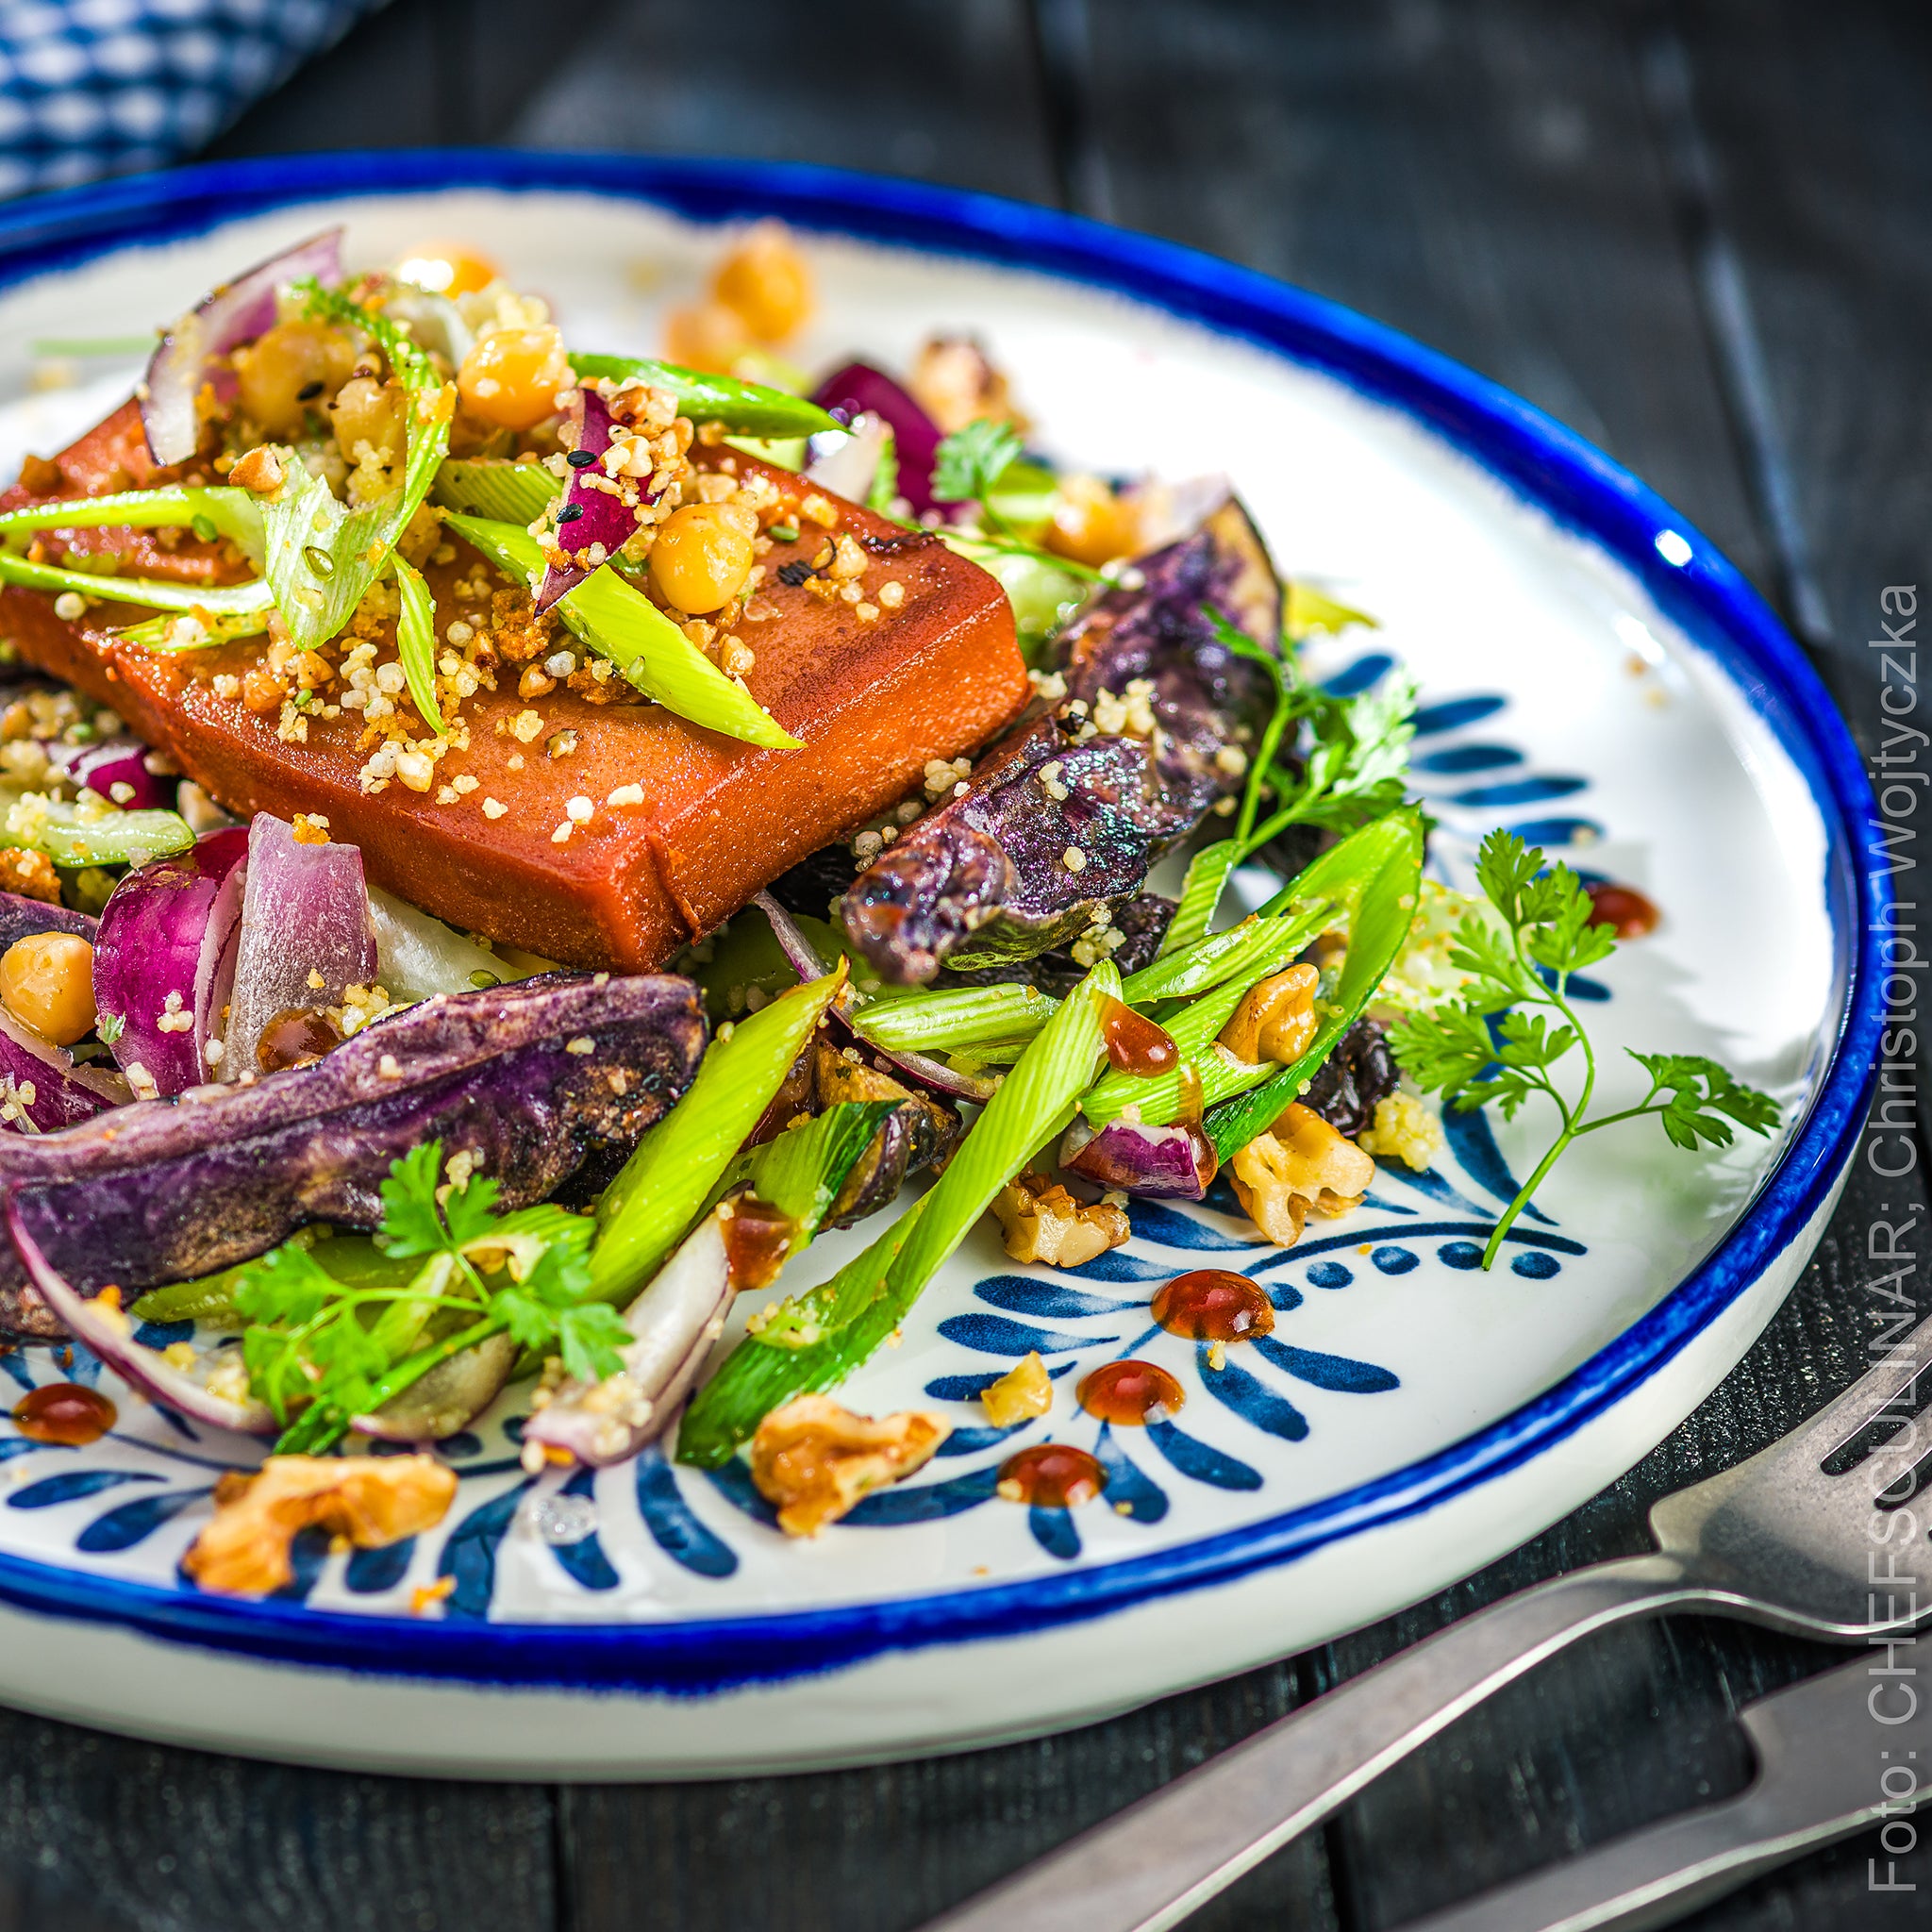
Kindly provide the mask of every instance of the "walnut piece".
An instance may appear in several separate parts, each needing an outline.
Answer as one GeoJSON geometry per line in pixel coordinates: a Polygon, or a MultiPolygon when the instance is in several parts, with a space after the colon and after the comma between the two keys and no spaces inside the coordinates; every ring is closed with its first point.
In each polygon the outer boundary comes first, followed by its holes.
{"type": "Polygon", "coordinates": [[[1006,1186],[991,1204],[1001,1224],[1007,1252],[1015,1259],[1060,1267],[1076,1267],[1126,1241],[1132,1231],[1127,1214],[1122,1208],[1105,1204],[1083,1205],[1063,1185],[1035,1172],[1025,1172],[1006,1186]]]}
{"type": "Polygon", "coordinates": [[[1245,996],[1219,1035],[1219,1041],[1242,1061],[1253,1064],[1268,1061],[1290,1066],[1306,1052],[1319,1026],[1312,1004],[1320,974],[1311,965],[1296,964],[1257,983],[1245,996]]]}
{"type": "Polygon", "coordinates": [[[967,337],[934,337],[922,347],[906,382],[917,401],[946,434],[955,432],[982,418],[1010,425],[1024,431],[1027,423],[1013,406],[1007,377],[991,363],[979,344],[967,337]]]}
{"type": "Polygon", "coordinates": [[[924,1465],[952,1431],[952,1424],[934,1414],[910,1410],[876,1419],[856,1415],[823,1395],[800,1396],[765,1416],[752,1442],[752,1475],[758,1491],[778,1507],[778,1526],[792,1537],[810,1537],[849,1511],[868,1492],[899,1480],[924,1465]]]}
{"type": "Polygon", "coordinates": [[[203,1529],[184,1559],[184,1568],[202,1590],[222,1594],[265,1595],[279,1588],[291,1577],[291,1545],[297,1533],[310,1525],[327,1529],[360,1548],[379,1548],[428,1530],[442,1519],[457,1491],[456,1472],[428,1455],[372,1457],[270,1456],[254,1476],[229,1472],[216,1485],[214,1519],[203,1529]]]}
{"type": "Polygon", "coordinates": [[[1235,1154],[1230,1164],[1232,1184],[1242,1207],[1260,1230],[1278,1245],[1291,1247],[1298,1240],[1309,1209],[1327,1217],[1345,1213],[1355,1206],[1374,1176],[1374,1159],[1308,1108],[1295,1102],[1266,1130],[1235,1154]]]}
{"type": "Polygon", "coordinates": [[[1030,1351],[1013,1369],[985,1389],[980,1397],[991,1424],[1003,1429],[1049,1412],[1053,1397],[1052,1384],[1040,1353],[1030,1351]]]}

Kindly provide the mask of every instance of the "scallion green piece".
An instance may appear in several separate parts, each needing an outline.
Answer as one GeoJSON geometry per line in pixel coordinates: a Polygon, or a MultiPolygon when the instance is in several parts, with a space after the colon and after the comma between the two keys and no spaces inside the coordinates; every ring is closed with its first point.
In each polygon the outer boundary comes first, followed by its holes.
{"type": "Polygon", "coordinates": [[[606,379],[621,382],[635,377],[675,395],[680,412],[694,422],[718,422],[736,434],[760,438],[800,437],[841,429],[843,425],[818,405],[783,391],[653,359],[594,354],[572,354],[569,359],[575,374],[584,381],[606,379]]]}
{"type": "Polygon", "coordinates": [[[500,459],[446,458],[438,470],[432,493],[434,501],[442,507],[468,515],[525,526],[537,521],[565,486],[539,462],[515,462],[500,459]]]}
{"type": "Polygon", "coordinates": [[[782,1305],[733,1352],[715,1379],[699,1392],[680,1426],[678,1458],[707,1466],[722,1464],[747,1439],[769,1410],[798,1394],[837,1386],[891,1335],[930,1280],[1002,1189],[1041,1145],[1063,1132],[1104,1054],[1103,1018],[1107,1000],[1120,996],[1120,976],[1111,964],[1101,964],[1074,989],[1002,1083],[941,1179],[917,1206],[826,1285],[782,1305]]]}
{"type": "Polygon", "coordinates": [[[411,696],[423,720],[440,738],[446,730],[436,698],[435,684],[436,630],[434,599],[423,575],[399,554],[392,559],[401,602],[396,629],[397,651],[411,696]]]}
{"type": "Polygon", "coordinates": [[[113,526],[146,527],[187,526],[204,519],[217,534],[232,540],[258,567],[263,552],[263,532],[258,500],[250,491],[235,486],[192,487],[176,485],[28,506],[0,514],[0,538],[47,529],[113,526]]]}
{"type": "Polygon", "coordinates": [[[1237,925],[1207,935],[1182,949],[1167,954],[1126,978],[1124,994],[1130,1005],[1192,995],[1231,978],[1244,978],[1251,985],[1257,970],[1269,960],[1291,957],[1320,931],[1331,908],[1325,898],[1298,903],[1292,917],[1250,917],[1237,925]]]}
{"type": "Polygon", "coordinates": [[[116,630],[111,635],[145,650],[164,654],[184,653],[235,641],[264,633],[269,605],[259,609],[239,613],[221,614],[202,608],[193,613],[162,614],[116,630]]]}
{"type": "Polygon", "coordinates": [[[162,580],[96,575],[31,562],[10,551],[0,549],[0,581],[54,592],[73,591],[93,602],[129,604],[160,610],[188,611],[204,608],[221,616],[268,610],[275,602],[268,583],[259,581],[232,586],[200,586],[162,580]]]}
{"type": "Polygon", "coordinates": [[[1208,932],[1228,877],[1241,859],[1241,845],[1229,839],[1200,848],[1190,860],[1176,910],[1162,940],[1159,953],[1162,957],[1193,943],[1208,932]]]}
{"type": "Polygon", "coordinates": [[[875,1000],[860,1010],[854,1024],[863,1036],[887,1050],[940,1054],[986,1042],[1029,1038],[1050,1019],[1060,1004],[1032,986],[1001,983],[987,987],[954,989],[875,1000]]]}
{"type": "Polygon", "coordinates": [[[649,1281],[701,1211],[725,1169],[770,1104],[846,979],[841,970],[791,990],[734,1026],[729,1038],[711,1041],[691,1089],[676,1107],[647,1131],[598,1205],[598,1231],[591,1254],[591,1298],[624,1306],[649,1281]]]}
{"type": "MultiPolygon", "coordinates": [[[[601,567],[565,594],[555,608],[570,629],[591,649],[608,658],[637,689],[691,722],[753,744],[788,750],[802,747],[742,687],[729,679],[686,638],[680,628],[614,569],[601,567]]],[[[529,584],[544,568],[541,547],[523,526],[450,512],[445,524],[508,575],[529,584]]]]}
{"type": "Polygon", "coordinates": [[[184,852],[194,844],[194,835],[179,814],[162,809],[124,810],[102,802],[93,805],[87,797],[71,804],[30,792],[10,807],[5,818],[6,842],[42,852],[58,867],[125,864],[184,852]]]}

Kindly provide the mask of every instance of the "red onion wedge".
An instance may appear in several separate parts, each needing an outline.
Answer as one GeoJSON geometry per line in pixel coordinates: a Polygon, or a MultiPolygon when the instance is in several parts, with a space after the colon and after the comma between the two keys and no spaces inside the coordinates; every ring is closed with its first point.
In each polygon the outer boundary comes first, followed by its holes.
{"type": "Polygon", "coordinates": [[[931,491],[931,471],[941,437],[941,430],[918,402],[889,375],[866,363],[853,361],[823,381],[811,399],[848,425],[866,414],[881,419],[893,432],[898,467],[898,493],[907,499],[915,516],[936,507],[931,491]]]}
{"type": "Polygon", "coordinates": [[[714,1209],[682,1243],[628,1308],[625,1323],[635,1340],[618,1352],[625,1365],[620,1374],[593,1386],[567,1380],[525,1425],[524,1441],[565,1452],[582,1466],[604,1467],[629,1458],[662,1432],[675,1413],[719,1334],[733,1293],[720,1212],[714,1209]]]}
{"type": "MultiPolygon", "coordinates": [[[[599,460],[610,446],[613,418],[602,395],[587,383],[577,390],[569,420],[575,439],[569,458],[569,473],[556,535],[558,546],[579,559],[595,545],[602,545],[606,558],[617,552],[637,529],[636,513],[619,497],[600,486],[609,480],[599,460]]],[[[548,567],[535,601],[536,611],[542,613],[598,567],[590,561],[575,561],[566,567],[548,567]]]]}
{"type": "Polygon", "coordinates": [[[0,891],[0,953],[20,939],[46,932],[70,933],[94,941],[99,923],[93,916],[21,894],[0,891]]]}
{"type": "Polygon", "coordinates": [[[58,741],[47,745],[50,761],[64,770],[74,781],[125,809],[158,808],[172,804],[147,766],[150,748],[132,737],[119,736],[96,743],[74,746],[58,741]]]}
{"type": "Polygon", "coordinates": [[[891,430],[882,417],[865,412],[854,418],[847,431],[824,431],[808,440],[809,458],[803,473],[807,479],[833,494],[858,503],[868,502],[877,477],[879,465],[891,430]]]}
{"type": "Polygon", "coordinates": [[[257,1050],[267,1024],[284,1010],[338,1005],[349,986],[375,983],[376,953],[359,850],[346,843],[299,843],[290,824],[259,812],[251,824],[233,987],[220,1068],[224,1081],[234,1081],[249,1071],[261,1072],[257,1050]]]}
{"type": "MultiPolygon", "coordinates": [[[[858,1036],[843,1009],[842,1000],[825,1014],[826,1027],[841,1037],[843,1044],[856,1046],[874,1065],[891,1072],[913,1089],[949,1103],[960,1099],[983,1103],[996,1091],[993,1080],[964,1074],[928,1057],[903,1050],[888,1051],[858,1036]]],[[[787,959],[803,981],[822,977],[831,969],[822,960],[810,940],[769,891],[759,891],[751,902],[763,911],[787,959]]]]}
{"type": "Polygon", "coordinates": [[[323,286],[334,286],[342,277],[340,252],[343,229],[338,225],[301,242],[213,290],[197,307],[170,326],[149,363],[140,405],[149,448],[158,465],[184,463],[196,453],[201,436],[197,399],[210,361],[266,331],[275,321],[277,288],[312,275],[323,286]]]}
{"type": "Polygon", "coordinates": [[[1097,1131],[1079,1120],[1068,1131],[1059,1148],[1058,1164],[1108,1189],[1117,1189],[1140,1198],[1203,1199],[1219,1168],[1212,1145],[1197,1129],[1183,1124],[1158,1126],[1118,1118],[1097,1131]]]}
{"type": "Polygon", "coordinates": [[[237,1399],[217,1394],[197,1378],[196,1371],[175,1368],[162,1353],[135,1341],[128,1317],[115,1305],[84,1296],[52,1265],[25,1224],[11,1193],[5,1204],[8,1235],[33,1287],[75,1340],[96,1353],[133,1391],[192,1420],[247,1434],[273,1437],[278,1429],[269,1407],[252,1397],[237,1399]]]}
{"type": "Polygon", "coordinates": [[[134,1097],[120,1076],[75,1061],[70,1055],[0,1010],[0,1125],[27,1133],[54,1132],[87,1120],[134,1097]]]}
{"type": "Polygon", "coordinates": [[[110,1047],[116,1060],[143,1096],[176,1094],[208,1077],[204,1053],[211,1024],[220,1018],[212,1004],[219,963],[239,916],[241,881],[226,885],[247,855],[248,835],[238,826],[207,834],[191,852],[136,868],[121,878],[106,905],[94,941],[93,985],[97,1011],[122,1023],[110,1047]]]}

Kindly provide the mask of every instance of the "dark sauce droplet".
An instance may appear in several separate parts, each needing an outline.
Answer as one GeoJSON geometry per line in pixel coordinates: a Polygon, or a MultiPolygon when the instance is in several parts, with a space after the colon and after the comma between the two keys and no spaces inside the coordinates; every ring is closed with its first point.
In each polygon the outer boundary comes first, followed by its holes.
{"type": "Polygon", "coordinates": [[[1228,1342],[1271,1333],[1274,1325],[1274,1308],[1266,1293],[1255,1283],[1240,1274],[1223,1270],[1196,1270],[1179,1275],[1163,1286],[1153,1298],[1152,1312],[1156,1321],[1169,1332],[1191,1340],[1228,1342]]]}
{"type": "Polygon", "coordinates": [[[1182,1408],[1186,1393],[1175,1377],[1158,1366],[1130,1357],[1104,1365],[1086,1377],[1077,1388],[1078,1402],[1089,1412],[1119,1425],[1141,1425],[1166,1419],[1182,1408]]]}
{"type": "Polygon", "coordinates": [[[1163,1027],[1118,999],[1108,999],[1103,1017],[1103,1035],[1110,1066],[1122,1074],[1150,1077],[1173,1072],[1179,1063],[1178,1048],[1163,1027]]]}
{"type": "Polygon", "coordinates": [[[721,1224],[731,1286],[739,1291],[767,1287],[775,1279],[791,1246],[794,1231],[792,1220],[752,1194],[738,1196],[731,1216],[721,1224]]]}
{"type": "Polygon", "coordinates": [[[1660,910],[1646,895],[1630,887],[1608,883],[1590,886],[1588,891],[1593,907],[1593,923],[1612,924],[1619,941],[1644,936],[1655,930],[1660,920],[1660,910]]]}
{"type": "Polygon", "coordinates": [[[1092,1500],[1106,1487],[1107,1471],[1091,1453],[1068,1445],[1046,1443],[1021,1450],[1000,1467],[997,1492],[1005,1500],[1041,1507],[1072,1508],[1092,1500]]]}
{"type": "Polygon", "coordinates": [[[64,1382],[45,1385],[29,1391],[12,1407],[11,1418],[21,1434],[36,1441],[79,1447],[95,1441],[111,1427],[118,1416],[114,1404],[97,1391],[83,1385],[64,1382]]]}
{"type": "Polygon", "coordinates": [[[275,1015],[264,1027],[257,1047],[257,1058],[262,1071],[271,1073],[311,1064],[341,1043],[341,1036],[324,1011],[308,1008],[290,1008],[275,1015]]]}

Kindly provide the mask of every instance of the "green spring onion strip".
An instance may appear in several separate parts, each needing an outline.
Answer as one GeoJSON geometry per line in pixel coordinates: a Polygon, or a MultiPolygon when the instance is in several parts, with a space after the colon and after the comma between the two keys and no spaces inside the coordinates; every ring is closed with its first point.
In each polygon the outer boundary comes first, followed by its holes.
{"type": "Polygon", "coordinates": [[[0,541],[14,534],[55,528],[187,526],[204,521],[214,533],[233,541],[258,567],[264,542],[259,504],[250,491],[235,486],[192,487],[176,485],[143,491],[118,491],[106,495],[34,505],[0,514],[0,541]]]}
{"type": "Polygon", "coordinates": [[[1250,986],[1266,962],[1280,957],[1283,943],[1299,948],[1331,908],[1327,899],[1297,892],[1292,917],[1251,915],[1237,925],[1203,937],[1185,947],[1158,958],[1126,978],[1124,995],[1130,1005],[1141,1006],[1155,1000],[1193,995],[1234,977],[1250,986]]]}
{"type": "Polygon", "coordinates": [[[883,1100],[839,1103],[758,1146],[743,1150],[731,1163],[713,1192],[713,1202],[741,1185],[791,1221],[793,1232],[786,1257],[788,1263],[814,1239],[852,1171],[900,1102],[883,1100]]]}
{"type": "MultiPolygon", "coordinates": [[[[610,659],[637,689],[691,722],[746,742],[772,748],[802,748],[741,685],[729,679],[684,636],[678,626],[618,573],[607,565],[570,590],[555,608],[569,627],[586,645],[610,659]]],[[[524,527],[449,511],[444,522],[506,574],[528,584],[544,568],[541,548],[524,527]]]]}
{"type": "Polygon", "coordinates": [[[181,612],[205,609],[221,616],[268,610],[275,602],[270,585],[259,581],[232,586],[201,586],[151,579],[88,574],[44,564],[35,564],[9,551],[0,548],[0,581],[53,592],[74,591],[93,602],[125,604],[181,612]]]}
{"type": "Polygon", "coordinates": [[[432,493],[434,501],[443,508],[472,516],[525,526],[537,521],[564,488],[540,462],[514,462],[502,459],[446,458],[438,470],[432,493]]]}
{"type": "Polygon", "coordinates": [[[1119,997],[1120,976],[1111,964],[1101,964],[1075,988],[1005,1079],[941,1179],[915,1207],[827,1284],[779,1305],[756,1335],[741,1342],[719,1373],[699,1393],[680,1424],[678,1457],[704,1466],[721,1465],[752,1435],[764,1414],[795,1395],[837,1386],[894,1332],[924,1289],[1001,1190],[1042,1143],[1058,1136],[1072,1121],[1079,1096],[1091,1081],[1104,1052],[1102,1023],[1107,999],[1119,997]]]}
{"type": "Polygon", "coordinates": [[[1272,910],[1327,868],[1319,884],[1351,908],[1348,947],[1338,983],[1324,1008],[1319,1029],[1303,1058],[1239,1098],[1211,1108],[1203,1125],[1224,1160],[1271,1124],[1302,1090],[1369,1004],[1407,939],[1418,904],[1424,837],[1422,814],[1407,806],[1360,829],[1318,859],[1266,909],[1272,910]],[[1344,864],[1354,877],[1342,876],[1344,864]]]}
{"type": "Polygon", "coordinates": [[[5,816],[5,842],[40,851],[59,867],[122,864],[185,852],[194,844],[194,834],[175,812],[160,809],[125,810],[106,804],[92,805],[85,796],[79,803],[65,803],[31,793],[11,806],[5,816]]]}
{"type": "Polygon", "coordinates": [[[435,603],[427,585],[419,572],[398,554],[392,560],[401,602],[395,635],[398,654],[411,696],[424,722],[440,737],[446,729],[435,695],[435,603]]]}
{"type": "Polygon", "coordinates": [[[984,1042],[1031,1038],[1058,1009],[1059,1003],[1033,987],[1004,983],[983,988],[966,988],[892,997],[872,1003],[858,1012],[854,1024],[864,1037],[889,1051],[942,1052],[984,1042]]]}
{"type": "Polygon", "coordinates": [[[619,382],[635,377],[675,395],[680,412],[695,422],[718,422],[736,434],[763,438],[798,437],[842,429],[843,425],[818,405],[783,391],[658,360],[600,354],[573,354],[569,358],[574,372],[583,380],[608,379],[619,382]]]}
{"type": "Polygon", "coordinates": [[[1241,859],[1241,846],[1236,841],[1221,841],[1198,850],[1190,860],[1176,909],[1159,948],[1161,958],[1194,942],[1208,932],[1229,875],[1241,859]]]}
{"type": "Polygon", "coordinates": [[[592,1298],[625,1307],[653,1276],[703,1208],[728,1165],[771,1102],[846,979],[842,963],[839,971],[791,990],[735,1025],[729,1039],[713,1040],[683,1101],[647,1131],[598,1205],[598,1232],[590,1257],[592,1298]]]}
{"type": "Polygon", "coordinates": [[[222,615],[203,608],[192,614],[162,614],[113,631],[111,635],[144,650],[167,656],[203,649],[262,634],[266,628],[267,608],[258,610],[222,615]]]}

